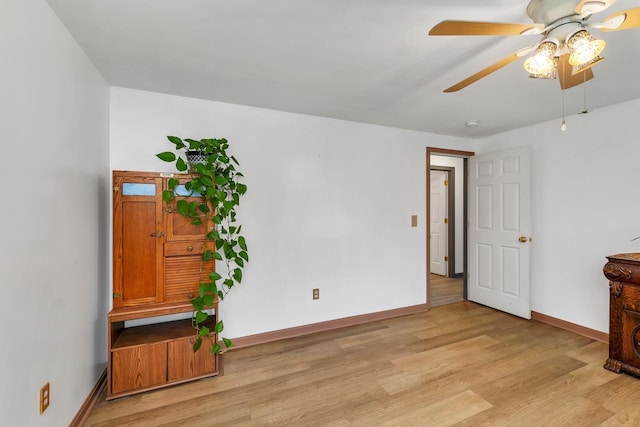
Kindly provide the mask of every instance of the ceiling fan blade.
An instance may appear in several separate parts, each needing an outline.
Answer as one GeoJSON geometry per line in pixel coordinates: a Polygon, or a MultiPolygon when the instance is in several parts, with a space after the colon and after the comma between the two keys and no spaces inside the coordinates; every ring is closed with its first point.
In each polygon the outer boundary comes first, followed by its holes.
{"type": "Polygon", "coordinates": [[[640,27],[640,7],[618,12],[606,18],[599,27],[603,31],[616,31],[640,27]]]}
{"type": "Polygon", "coordinates": [[[577,14],[582,15],[589,15],[600,12],[611,6],[617,0],[602,0],[598,1],[590,0],[581,0],[577,6],[575,10],[577,14]]]}
{"type": "Polygon", "coordinates": [[[475,35],[517,35],[540,34],[545,27],[541,24],[523,24],[501,23],[466,21],[445,20],[436,25],[430,30],[429,35],[434,36],[445,36],[458,35],[462,36],[475,35]]]}
{"type": "Polygon", "coordinates": [[[592,69],[589,68],[572,76],[572,67],[569,63],[569,55],[566,54],[559,57],[557,68],[559,82],[562,90],[564,90],[581,84],[592,79],[594,76],[592,69]]]}
{"type": "Polygon", "coordinates": [[[454,92],[458,91],[475,82],[500,69],[521,57],[518,53],[515,53],[491,65],[469,77],[444,90],[443,92],[448,93],[454,92]]]}

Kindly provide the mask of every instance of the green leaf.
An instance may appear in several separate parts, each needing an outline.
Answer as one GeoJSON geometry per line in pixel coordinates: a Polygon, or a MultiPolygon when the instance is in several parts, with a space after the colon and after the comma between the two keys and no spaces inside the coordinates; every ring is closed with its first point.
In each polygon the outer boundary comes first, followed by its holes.
{"type": "Polygon", "coordinates": [[[241,251],[237,254],[246,261],[248,262],[249,261],[249,257],[247,252],[245,251],[241,251]]]}
{"type": "Polygon", "coordinates": [[[200,218],[194,218],[193,220],[192,218],[191,224],[194,225],[201,225],[202,223],[202,222],[200,218]]]}
{"type": "Polygon", "coordinates": [[[245,194],[247,190],[247,186],[243,184],[239,183],[237,185],[237,189],[238,193],[242,194],[243,195],[245,194]]]}
{"type": "Polygon", "coordinates": [[[239,268],[235,268],[233,272],[233,278],[237,281],[235,282],[241,283],[242,279],[242,270],[239,268]]]}
{"type": "Polygon", "coordinates": [[[231,211],[235,205],[233,201],[224,201],[223,204],[225,210],[227,211],[231,211]]]}
{"type": "Polygon", "coordinates": [[[176,162],[176,168],[177,170],[182,172],[187,170],[187,167],[188,169],[186,162],[181,158],[183,157],[178,157],[178,158],[176,162]]]}
{"type": "Polygon", "coordinates": [[[241,249],[245,250],[246,252],[247,248],[247,247],[245,239],[243,236],[239,236],[238,239],[238,243],[241,249]]]}
{"type": "Polygon", "coordinates": [[[218,273],[214,271],[210,273],[209,274],[209,278],[214,281],[222,279],[222,276],[218,273]]]}
{"type": "Polygon", "coordinates": [[[183,144],[183,142],[181,138],[174,136],[167,136],[168,140],[174,144],[176,145],[183,144]]]}
{"type": "Polygon", "coordinates": [[[205,262],[211,261],[214,257],[214,253],[212,250],[208,249],[203,252],[202,259],[205,262]]]}
{"type": "Polygon", "coordinates": [[[230,339],[223,337],[222,338],[222,339],[226,348],[231,348],[233,345],[232,341],[230,339]]]}
{"type": "Polygon", "coordinates": [[[178,180],[174,178],[170,178],[167,183],[167,186],[169,190],[174,190],[175,188],[179,183],[179,181],[178,180]]]}
{"type": "Polygon", "coordinates": [[[221,186],[227,183],[228,182],[227,178],[221,175],[216,175],[215,180],[216,185],[221,186]]]}
{"type": "Polygon", "coordinates": [[[173,200],[174,196],[174,195],[173,191],[165,190],[164,190],[162,194],[163,200],[166,204],[168,204],[173,200]]]}
{"type": "Polygon", "coordinates": [[[204,326],[203,325],[200,329],[199,334],[197,334],[201,337],[204,337],[208,335],[210,333],[210,329],[208,327],[204,326]]]}
{"type": "Polygon", "coordinates": [[[221,348],[219,344],[217,343],[216,343],[212,346],[211,353],[212,354],[216,354],[220,352],[221,348]]]}
{"type": "Polygon", "coordinates": [[[216,260],[221,261],[223,260],[223,258],[221,254],[217,252],[216,251],[213,255],[213,256],[216,260]]]}
{"type": "Polygon", "coordinates": [[[201,347],[202,343],[202,337],[198,337],[195,341],[193,345],[193,351],[195,352],[201,347]]]}
{"type": "Polygon", "coordinates": [[[241,267],[244,267],[244,260],[242,258],[238,257],[236,257],[235,260],[234,260],[237,265],[241,267]]]}
{"type": "Polygon", "coordinates": [[[197,324],[201,324],[203,322],[208,318],[208,314],[206,312],[202,311],[197,311],[196,313],[195,320],[197,324]]]}
{"type": "Polygon", "coordinates": [[[192,305],[194,308],[194,310],[199,311],[204,310],[204,305],[202,297],[194,297],[192,301],[192,305]]]}
{"type": "Polygon", "coordinates": [[[158,158],[166,162],[172,162],[176,160],[176,157],[174,153],[172,152],[162,152],[162,153],[155,154],[158,158]]]}
{"type": "Polygon", "coordinates": [[[206,307],[211,307],[214,302],[214,295],[213,295],[210,294],[203,297],[204,303],[206,307]]]}
{"type": "Polygon", "coordinates": [[[176,208],[179,214],[183,216],[188,217],[189,215],[189,204],[187,201],[183,200],[178,200],[176,204],[176,208]]]}
{"type": "Polygon", "coordinates": [[[239,163],[235,157],[235,155],[234,157],[232,154],[231,159],[235,164],[239,166],[239,163]]]}
{"type": "Polygon", "coordinates": [[[224,300],[224,295],[223,291],[219,290],[218,293],[217,293],[220,300],[224,300]]]}
{"type": "Polygon", "coordinates": [[[214,328],[214,329],[216,333],[220,333],[223,331],[224,327],[223,321],[221,320],[217,322],[214,328]]]}

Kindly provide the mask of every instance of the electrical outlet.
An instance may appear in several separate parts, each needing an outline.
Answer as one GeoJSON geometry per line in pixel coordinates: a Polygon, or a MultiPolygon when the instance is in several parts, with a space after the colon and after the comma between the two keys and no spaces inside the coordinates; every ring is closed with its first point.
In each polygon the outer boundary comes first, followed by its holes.
{"type": "Polygon", "coordinates": [[[313,300],[318,300],[319,298],[319,288],[314,288],[313,291],[313,300]]]}
{"type": "Polygon", "coordinates": [[[48,407],[50,403],[50,385],[48,381],[40,390],[40,414],[42,414],[48,407]]]}

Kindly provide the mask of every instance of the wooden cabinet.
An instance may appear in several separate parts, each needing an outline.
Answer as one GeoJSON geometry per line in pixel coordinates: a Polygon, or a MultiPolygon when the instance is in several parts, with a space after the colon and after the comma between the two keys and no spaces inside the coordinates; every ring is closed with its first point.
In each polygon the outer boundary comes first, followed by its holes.
{"type": "MultiPolygon", "coordinates": [[[[164,304],[152,307],[130,307],[111,311],[108,316],[108,371],[107,400],[205,377],[218,375],[218,356],[210,353],[212,344],[218,337],[212,332],[196,353],[192,348],[195,333],[190,318],[130,327],[125,327],[125,321],[189,312],[193,309],[190,304],[164,304]]],[[[216,319],[212,314],[205,324],[213,331],[216,319]]]]}
{"type": "MultiPolygon", "coordinates": [[[[187,195],[183,183],[188,179],[185,175],[145,172],[113,171],[113,309],[108,315],[108,376],[107,399],[110,399],[217,374],[217,357],[210,354],[211,345],[218,337],[212,333],[195,354],[192,349],[195,333],[190,319],[163,321],[162,316],[193,312],[191,301],[198,292],[199,283],[207,280],[209,273],[215,270],[215,262],[202,263],[202,254],[207,247],[213,249],[213,245],[205,240],[206,226],[195,226],[176,211],[175,201],[167,206],[161,195],[168,187],[168,179],[174,178],[180,181],[174,192],[182,196],[187,195]],[[126,322],[156,317],[155,323],[142,326],[127,327],[126,322]]],[[[207,326],[214,331],[215,316],[209,316],[207,326]]],[[[217,300],[212,307],[217,317],[217,300]]],[[[196,194],[188,200],[198,200],[196,194]]]]}
{"type": "MultiPolygon", "coordinates": [[[[164,174],[145,172],[113,171],[113,307],[116,308],[173,302],[179,303],[190,301],[198,291],[198,285],[216,267],[213,261],[203,266],[201,256],[205,249],[204,241],[205,227],[197,227],[177,212],[174,205],[166,205],[162,198],[162,192],[167,189],[168,178],[176,178],[182,183],[188,178],[177,174],[164,174]]],[[[186,194],[182,184],[175,189],[176,194],[186,194]]]]}
{"type": "Polygon", "coordinates": [[[609,357],[605,364],[605,368],[617,373],[624,371],[640,376],[640,253],[617,254],[606,258],[610,261],[604,267],[604,274],[609,280],[610,300],[609,357]]]}

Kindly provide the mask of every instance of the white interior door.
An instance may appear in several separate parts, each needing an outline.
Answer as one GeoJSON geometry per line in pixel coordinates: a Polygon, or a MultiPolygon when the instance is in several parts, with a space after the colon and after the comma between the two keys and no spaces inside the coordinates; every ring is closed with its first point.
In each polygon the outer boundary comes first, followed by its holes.
{"type": "Polygon", "coordinates": [[[468,299],[527,319],[531,317],[530,304],[530,235],[531,230],[530,209],[530,155],[527,147],[470,157],[469,200],[469,252],[468,299]]]}
{"type": "Polygon", "coordinates": [[[447,171],[430,170],[430,219],[431,223],[430,230],[430,272],[436,274],[446,276],[447,272],[448,263],[446,259],[448,251],[448,231],[447,218],[448,202],[446,182],[448,175],[447,171]]]}

